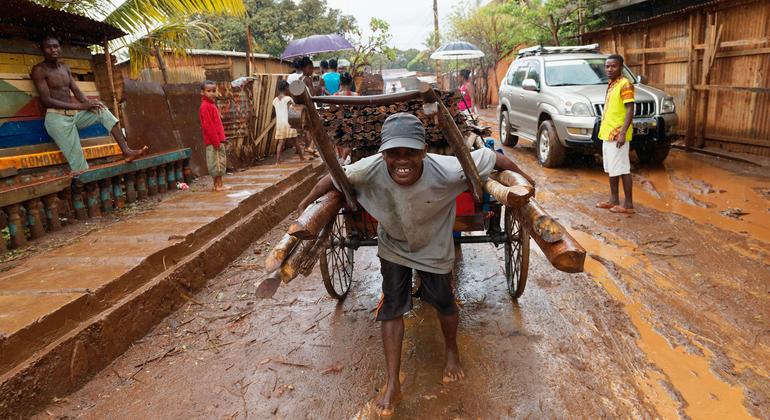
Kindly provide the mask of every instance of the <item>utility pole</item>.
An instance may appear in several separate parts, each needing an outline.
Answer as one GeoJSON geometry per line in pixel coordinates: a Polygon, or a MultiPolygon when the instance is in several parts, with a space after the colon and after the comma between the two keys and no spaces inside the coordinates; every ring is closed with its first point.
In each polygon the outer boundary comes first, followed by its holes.
{"type": "MultiPolygon", "coordinates": [[[[433,0],[434,27],[434,46],[433,44],[434,53],[440,46],[440,40],[439,23],[437,1],[439,0],[433,0]]],[[[440,60],[435,60],[435,69],[436,73],[437,85],[440,89],[441,85],[441,69],[440,60]]]]}

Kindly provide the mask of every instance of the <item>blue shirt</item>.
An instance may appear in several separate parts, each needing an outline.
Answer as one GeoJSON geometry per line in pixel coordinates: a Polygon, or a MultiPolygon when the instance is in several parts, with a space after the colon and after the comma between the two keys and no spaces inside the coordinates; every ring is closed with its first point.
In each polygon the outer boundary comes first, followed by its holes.
{"type": "Polygon", "coordinates": [[[330,95],[334,94],[339,90],[340,86],[340,74],[336,72],[327,72],[322,77],[324,81],[326,90],[328,91],[330,95]]]}

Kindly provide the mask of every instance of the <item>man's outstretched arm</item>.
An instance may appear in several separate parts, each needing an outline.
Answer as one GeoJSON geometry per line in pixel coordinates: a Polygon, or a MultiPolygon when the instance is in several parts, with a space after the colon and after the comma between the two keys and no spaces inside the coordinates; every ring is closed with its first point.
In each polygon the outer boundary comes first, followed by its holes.
{"type": "Polygon", "coordinates": [[[496,153],[496,160],[494,168],[499,171],[508,170],[521,174],[524,177],[530,182],[533,187],[535,186],[535,181],[510,159],[502,153],[496,153]]]}
{"type": "Polygon", "coordinates": [[[298,207],[299,214],[303,213],[306,208],[313,202],[327,193],[335,189],[331,176],[327,174],[316,184],[306,198],[301,201],[298,207]]]}

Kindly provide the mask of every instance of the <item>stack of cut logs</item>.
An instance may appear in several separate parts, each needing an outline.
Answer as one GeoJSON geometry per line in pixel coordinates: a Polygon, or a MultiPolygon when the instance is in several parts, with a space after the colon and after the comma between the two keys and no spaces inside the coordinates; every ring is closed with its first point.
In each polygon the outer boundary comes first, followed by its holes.
{"type": "MultiPolygon", "coordinates": [[[[413,100],[396,104],[378,106],[374,105],[368,106],[329,105],[319,110],[327,135],[339,146],[354,148],[368,148],[376,150],[380,143],[380,135],[382,124],[389,115],[400,112],[408,112],[417,116],[424,124],[426,131],[426,138],[431,153],[453,154],[440,128],[431,116],[426,116],[422,106],[423,102],[419,100],[413,100]]],[[[469,131],[464,115],[456,108],[459,97],[451,92],[441,92],[440,97],[460,130],[465,136],[469,131]]]]}

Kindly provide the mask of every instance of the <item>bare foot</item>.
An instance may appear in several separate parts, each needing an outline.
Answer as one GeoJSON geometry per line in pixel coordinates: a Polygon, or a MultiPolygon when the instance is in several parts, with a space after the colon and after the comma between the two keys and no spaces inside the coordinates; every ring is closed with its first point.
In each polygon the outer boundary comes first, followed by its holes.
{"type": "Polygon", "coordinates": [[[229,186],[221,185],[223,186],[215,187],[214,190],[218,192],[231,190],[232,188],[233,187],[229,186]]]}
{"type": "Polygon", "coordinates": [[[143,146],[141,149],[137,150],[130,149],[128,150],[124,153],[124,157],[126,162],[129,163],[138,158],[148,154],[149,150],[149,146],[143,146]]]}
{"type": "Polygon", "coordinates": [[[394,384],[388,383],[384,392],[376,404],[376,410],[379,415],[383,417],[387,417],[394,414],[394,407],[401,399],[400,384],[396,383],[394,384]]]}
{"type": "Polygon", "coordinates": [[[606,201],[606,202],[597,203],[595,206],[596,208],[605,209],[610,209],[615,206],[619,204],[620,203],[614,203],[610,201],[606,201]]]}
{"type": "Polygon", "coordinates": [[[447,361],[444,369],[442,381],[445,384],[461,380],[465,377],[464,372],[459,360],[459,356],[456,350],[451,350],[447,349],[447,361]]]}

